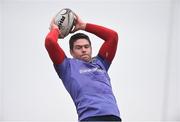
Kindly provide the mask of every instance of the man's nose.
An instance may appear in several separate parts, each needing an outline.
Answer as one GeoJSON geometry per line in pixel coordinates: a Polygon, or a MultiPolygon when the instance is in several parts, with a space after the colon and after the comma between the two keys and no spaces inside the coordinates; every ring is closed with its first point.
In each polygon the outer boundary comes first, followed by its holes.
{"type": "Polygon", "coordinates": [[[86,48],[84,47],[82,47],[82,52],[86,52],[86,48]]]}

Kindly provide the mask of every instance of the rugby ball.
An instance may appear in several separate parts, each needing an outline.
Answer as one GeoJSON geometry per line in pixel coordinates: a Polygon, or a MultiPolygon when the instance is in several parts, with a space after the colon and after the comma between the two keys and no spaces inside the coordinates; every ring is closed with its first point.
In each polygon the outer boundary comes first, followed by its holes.
{"type": "Polygon", "coordinates": [[[55,24],[59,26],[58,27],[61,33],[60,32],[59,38],[63,38],[67,36],[73,28],[75,24],[76,19],[76,15],[75,14],[72,10],[68,8],[63,8],[65,9],[60,10],[55,17],[55,24]]]}

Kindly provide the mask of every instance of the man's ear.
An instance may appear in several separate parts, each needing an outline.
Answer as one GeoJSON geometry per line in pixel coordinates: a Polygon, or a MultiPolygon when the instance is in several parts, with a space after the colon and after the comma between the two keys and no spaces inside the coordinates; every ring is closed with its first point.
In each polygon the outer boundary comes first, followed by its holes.
{"type": "Polygon", "coordinates": [[[70,49],[70,52],[71,56],[75,57],[74,56],[73,51],[70,49]]]}

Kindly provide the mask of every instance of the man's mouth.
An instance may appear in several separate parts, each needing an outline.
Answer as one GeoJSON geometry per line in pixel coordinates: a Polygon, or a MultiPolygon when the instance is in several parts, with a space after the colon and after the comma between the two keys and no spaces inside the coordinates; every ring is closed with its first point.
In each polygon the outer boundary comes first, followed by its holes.
{"type": "Polygon", "coordinates": [[[91,58],[90,57],[88,54],[85,54],[81,56],[81,59],[87,61],[91,58]]]}
{"type": "Polygon", "coordinates": [[[82,57],[89,57],[89,55],[85,54],[83,55],[80,56],[82,57]]]}

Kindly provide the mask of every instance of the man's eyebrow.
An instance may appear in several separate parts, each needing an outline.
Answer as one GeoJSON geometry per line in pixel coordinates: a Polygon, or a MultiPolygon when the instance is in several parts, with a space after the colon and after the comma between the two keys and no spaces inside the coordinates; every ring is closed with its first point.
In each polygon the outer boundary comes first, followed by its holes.
{"type": "Polygon", "coordinates": [[[77,46],[82,46],[80,45],[74,45],[77,46]]]}
{"type": "Polygon", "coordinates": [[[80,47],[85,46],[89,46],[91,44],[85,44],[83,45],[76,45],[74,46],[80,47]]]}

